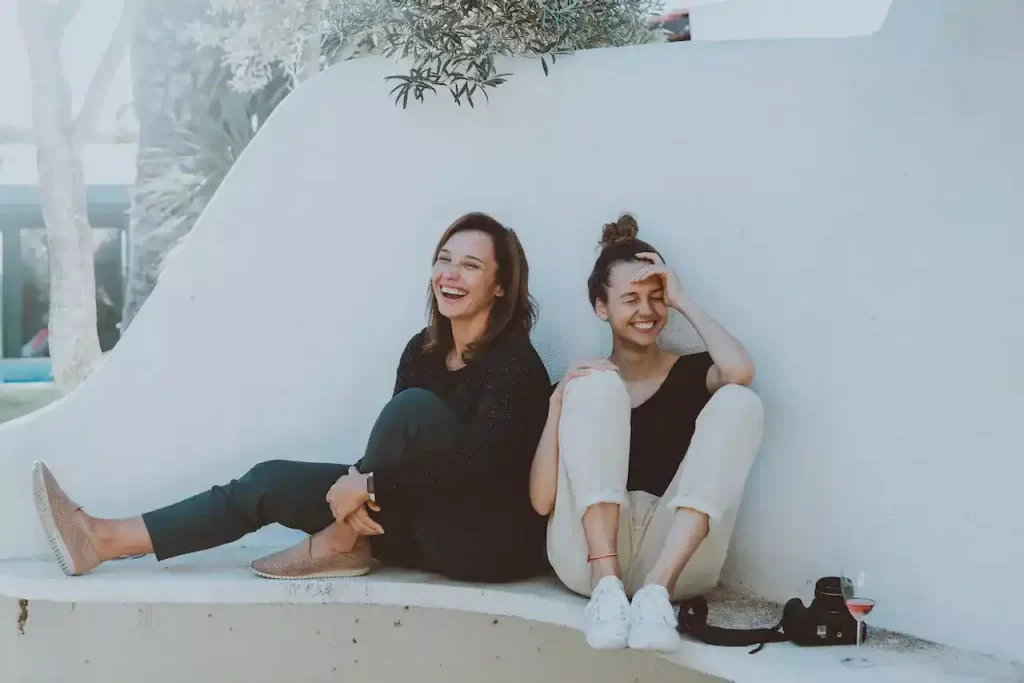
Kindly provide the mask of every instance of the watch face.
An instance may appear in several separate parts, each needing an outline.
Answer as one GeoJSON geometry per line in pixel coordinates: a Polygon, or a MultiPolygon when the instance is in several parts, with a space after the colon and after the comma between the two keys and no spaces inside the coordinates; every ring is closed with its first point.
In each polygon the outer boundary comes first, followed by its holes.
{"type": "Polygon", "coordinates": [[[369,474],[366,481],[367,490],[370,494],[374,494],[374,478],[372,474],[369,474]]]}

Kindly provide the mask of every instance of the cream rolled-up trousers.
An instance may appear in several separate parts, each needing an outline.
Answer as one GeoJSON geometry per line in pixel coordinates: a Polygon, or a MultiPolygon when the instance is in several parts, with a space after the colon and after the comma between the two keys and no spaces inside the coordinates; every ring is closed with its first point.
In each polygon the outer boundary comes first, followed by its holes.
{"type": "Polygon", "coordinates": [[[561,581],[571,590],[587,597],[591,593],[587,543],[581,518],[589,507],[598,503],[620,504],[617,552],[628,596],[637,591],[660,556],[678,508],[689,508],[708,515],[711,530],[680,575],[672,597],[677,601],[706,593],[717,585],[725,559],[746,481],[762,439],[764,416],[761,399],[749,388],[730,384],[719,388],[699,414],[690,445],[663,497],[626,489],[629,464],[631,417],[631,402],[623,381],[614,371],[599,371],[573,380],[565,389],[559,427],[559,462],[555,508],[548,522],[547,545],[548,560],[561,581]]]}

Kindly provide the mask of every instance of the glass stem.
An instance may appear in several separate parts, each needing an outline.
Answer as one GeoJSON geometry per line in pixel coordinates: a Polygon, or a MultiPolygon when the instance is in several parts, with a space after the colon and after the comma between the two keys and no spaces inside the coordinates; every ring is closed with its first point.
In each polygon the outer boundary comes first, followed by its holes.
{"type": "Polygon", "coordinates": [[[856,645],[859,649],[862,643],[861,629],[862,625],[862,620],[857,620],[856,639],[856,645]]]}

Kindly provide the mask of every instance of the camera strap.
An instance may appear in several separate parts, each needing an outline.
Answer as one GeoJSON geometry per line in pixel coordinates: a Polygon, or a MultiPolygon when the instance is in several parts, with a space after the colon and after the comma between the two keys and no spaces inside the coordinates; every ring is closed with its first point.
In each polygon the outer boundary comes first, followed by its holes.
{"type": "Polygon", "coordinates": [[[680,604],[677,629],[680,633],[690,636],[699,641],[711,645],[733,647],[758,646],[748,654],[756,654],[768,643],[789,641],[790,637],[783,632],[783,621],[772,628],[748,629],[735,629],[712,626],[707,623],[708,613],[708,602],[702,597],[695,597],[680,604]]]}

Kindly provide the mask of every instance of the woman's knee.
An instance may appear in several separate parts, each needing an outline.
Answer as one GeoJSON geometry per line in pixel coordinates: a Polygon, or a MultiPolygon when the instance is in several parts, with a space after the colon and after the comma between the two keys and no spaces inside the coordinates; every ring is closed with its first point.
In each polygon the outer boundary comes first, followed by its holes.
{"type": "Polygon", "coordinates": [[[436,407],[445,405],[441,399],[435,394],[427,389],[419,388],[410,388],[402,391],[397,394],[389,401],[389,405],[406,408],[415,407],[436,407]]]}
{"type": "Polygon", "coordinates": [[[275,484],[286,478],[286,471],[292,463],[288,460],[278,459],[261,462],[251,468],[240,480],[249,486],[261,491],[269,491],[275,484]]]}
{"type": "Polygon", "coordinates": [[[758,394],[748,387],[736,384],[727,384],[718,389],[701,412],[697,423],[711,419],[718,421],[726,421],[732,424],[752,427],[759,431],[763,428],[764,414],[763,404],[758,394]]]}
{"type": "Polygon", "coordinates": [[[566,388],[562,404],[559,428],[559,445],[567,464],[572,469],[572,451],[579,450],[586,453],[588,462],[596,457],[603,462],[617,462],[628,457],[630,433],[630,399],[622,379],[614,371],[597,371],[572,380],[566,388]]]}
{"type": "Polygon", "coordinates": [[[378,421],[387,424],[405,424],[411,421],[424,419],[429,420],[442,419],[451,415],[450,409],[446,405],[437,395],[425,389],[417,388],[405,389],[393,397],[381,411],[378,421]]]}
{"type": "Polygon", "coordinates": [[[630,407],[630,399],[624,383],[616,372],[609,370],[600,370],[571,380],[566,387],[563,402],[563,416],[579,413],[623,414],[628,415],[630,407]]]}
{"type": "Polygon", "coordinates": [[[400,392],[382,409],[370,433],[364,456],[357,465],[362,472],[398,465],[407,455],[414,453],[434,453],[452,448],[456,444],[463,429],[455,414],[438,396],[426,390],[415,388],[400,392]]]}

